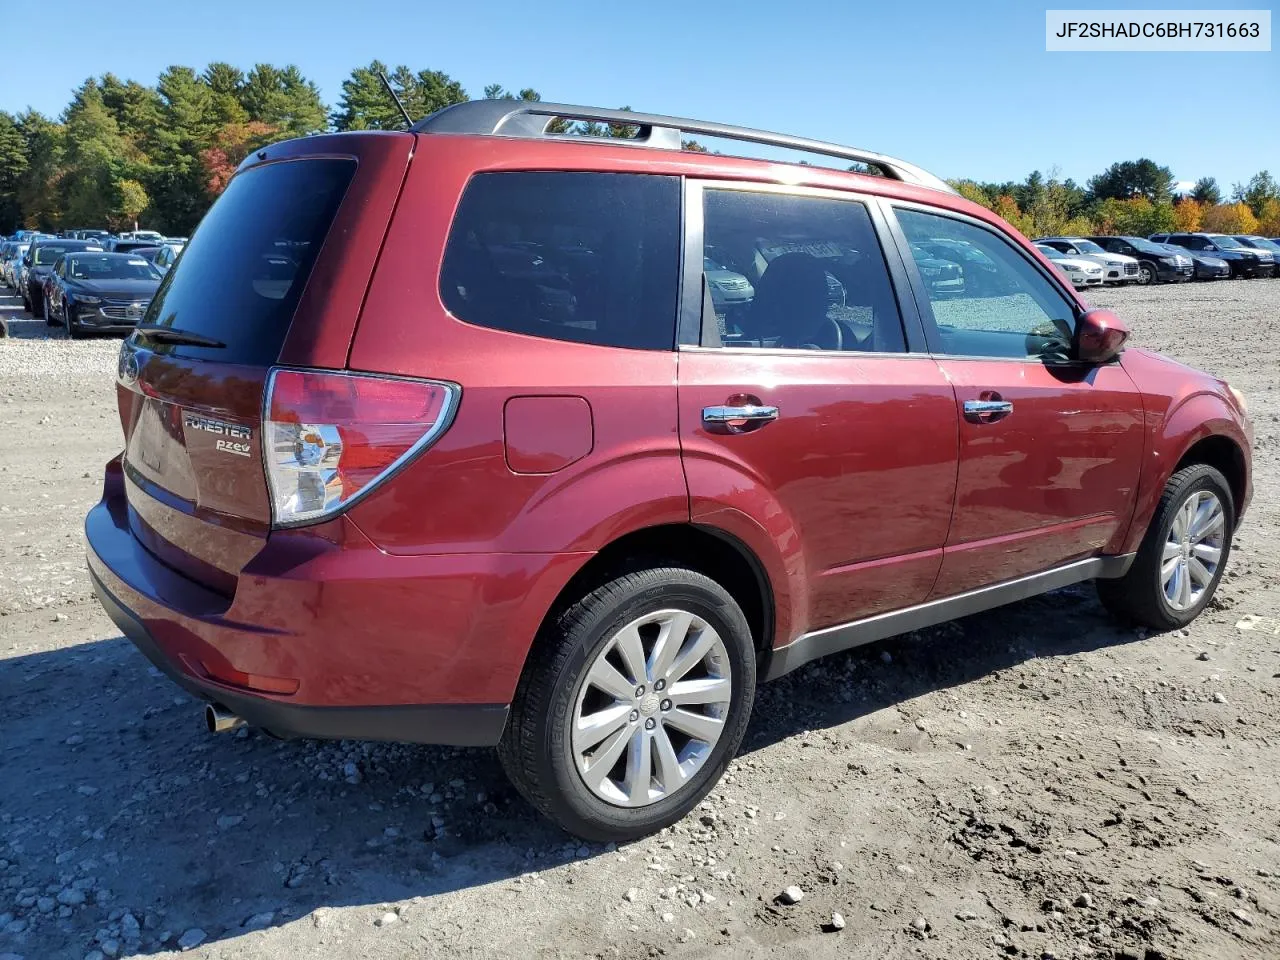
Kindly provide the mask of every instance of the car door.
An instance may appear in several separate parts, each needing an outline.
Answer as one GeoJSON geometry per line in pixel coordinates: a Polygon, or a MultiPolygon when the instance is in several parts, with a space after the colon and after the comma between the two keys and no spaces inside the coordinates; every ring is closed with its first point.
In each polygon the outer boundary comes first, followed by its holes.
{"type": "Polygon", "coordinates": [[[693,521],[730,532],[776,560],[773,586],[791,634],[775,638],[780,645],[798,634],[920,602],[928,595],[939,568],[951,514],[958,448],[954,392],[937,363],[928,356],[910,296],[900,311],[891,269],[905,289],[905,273],[895,250],[887,261],[875,225],[882,216],[873,201],[838,192],[690,181],[686,187],[686,246],[678,395],[681,440],[693,521]],[[729,285],[714,297],[711,282],[729,285]],[[720,269],[706,274],[708,261],[720,269]]]}
{"type": "Polygon", "coordinates": [[[1099,553],[1130,516],[1143,446],[1143,408],[1140,394],[1119,362],[1095,366],[1074,361],[1070,353],[1079,304],[1038,260],[989,223],[925,206],[895,203],[893,222],[903,244],[941,237],[973,245],[999,265],[1000,284],[941,298],[928,288],[910,260],[908,266],[929,345],[955,389],[960,423],[960,450],[955,513],[933,597],[940,597],[1038,572],[1099,553]]]}

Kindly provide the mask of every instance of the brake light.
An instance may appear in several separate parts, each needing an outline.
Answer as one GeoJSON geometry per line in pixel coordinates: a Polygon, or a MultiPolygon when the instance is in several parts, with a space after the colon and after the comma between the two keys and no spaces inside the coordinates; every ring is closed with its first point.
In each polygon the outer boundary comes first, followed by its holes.
{"type": "Polygon", "coordinates": [[[347,373],[279,369],[272,371],[267,391],[263,446],[276,526],[289,526],[324,519],[359,499],[437,439],[448,427],[458,403],[461,388],[448,383],[347,373]]]}

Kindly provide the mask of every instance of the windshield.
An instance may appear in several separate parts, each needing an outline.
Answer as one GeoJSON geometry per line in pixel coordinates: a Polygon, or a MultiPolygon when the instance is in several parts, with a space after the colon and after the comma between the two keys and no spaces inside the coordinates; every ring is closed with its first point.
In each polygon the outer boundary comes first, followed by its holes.
{"type": "Polygon", "coordinates": [[[93,281],[122,279],[159,280],[161,276],[154,266],[143,259],[135,257],[119,257],[107,255],[69,257],[67,261],[67,274],[71,279],[85,281],[93,281]]]}
{"type": "Polygon", "coordinates": [[[1037,248],[1043,255],[1052,260],[1059,260],[1068,259],[1065,255],[1056,249],[1047,245],[1039,245],[1038,243],[1037,248]]]}
{"type": "Polygon", "coordinates": [[[1168,252],[1166,245],[1155,243],[1145,239],[1134,237],[1126,237],[1125,240],[1134,248],[1140,252],[1158,254],[1163,254],[1168,252]]]}
{"type": "Polygon", "coordinates": [[[1248,240],[1254,247],[1274,252],[1280,252],[1280,245],[1266,238],[1249,236],[1248,240]]]}
{"type": "Polygon", "coordinates": [[[1245,249],[1244,245],[1232,237],[1224,235],[1209,235],[1207,238],[1220,247],[1227,249],[1245,249]]]}
{"type": "Polygon", "coordinates": [[[1088,240],[1081,240],[1077,241],[1073,241],[1082,252],[1090,254],[1101,254],[1106,252],[1100,245],[1088,240]]]}
{"type": "Polygon", "coordinates": [[[56,260],[70,249],[77,249],[59,245],[41,245],[36,248],[33,260],[34,264],[39,265],[52,265],[56,260]]]}

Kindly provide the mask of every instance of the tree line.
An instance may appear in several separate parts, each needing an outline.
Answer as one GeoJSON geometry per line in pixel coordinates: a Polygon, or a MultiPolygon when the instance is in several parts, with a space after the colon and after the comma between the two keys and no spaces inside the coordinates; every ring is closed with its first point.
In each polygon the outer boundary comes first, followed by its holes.
{"type": "MultiPolygon", "coordinates": [[[[224,62],[211,63],[203,71],[172,65],[150,86],[108,74],[84,81],[56,120],[29,109],[16,115],[0,110],[0,235],[22,227],[46,230],[80,227],[128,228],[139,224],[173,235],[189,233],[247,155],[272,141],[327,131],[402,129],[403,118],[378,77],[384,72],[413,119],[471,98],[462,85],[441,71],[388,66],[377,60],[355,70],[343,81],[339,103],[331,109],[323,102],[318,87],[295,66],[257,65],[247,72],[224,62]]],[[[1173,173],[1149,159],[1114,164],[1083,186],[1035,171],[1022,183],[952,182],[963,195],[995,211],[1028,235],[1118,233],[1145,235],[1164,230],[1202,230],[1280,235],[1280,188],[1265,170],[1224,196],[1213,177],[1202,178],[1187,195],[1175,195],[1173,173]]],[[[591,136],[633,137],[636,129],[620,124],[572,123],[556,119],[553,131],[591,136]]],[[[481,93],[487,99],[541,100],[537,90],[490,84],[481,93]]],[[[705,151],[702,145],[686,139],[685,150],[705,151]]]]}
{"type": "Polygon", "coordinates": [[[994,211],[1028,236],[1133,235],[1144,237],[1159,232],[1207,232],[1280,236],[1280,186],[1268,171],[1261,171],[1244,183],[1234,184],[1226,196],[1214,177],[1202,177],[1187,192],[1176,192],[1172,170],[1145,158],[1113,164],[1083,186],[1035,171],[1022,182],[982,183],[971,180],[952,180],[952,185],[964,196],[994,211]]]}

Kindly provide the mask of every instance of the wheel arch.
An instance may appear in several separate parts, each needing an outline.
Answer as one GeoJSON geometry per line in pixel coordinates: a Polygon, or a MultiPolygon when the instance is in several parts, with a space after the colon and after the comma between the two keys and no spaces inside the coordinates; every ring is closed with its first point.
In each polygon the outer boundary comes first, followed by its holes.
{"type": "Polygon", "coordinates": [[[1226,478],[1232,494],[1234,515],[1239,516],[1247,497],[1248,473],[1243,449],[1234,439],[1223,434],[1211,434],[1194,441],[1173,467],[1172,474],[1192,464],[1202,464],[1215,468],[1226,478]]]}
{"type": "Polygon", "coordinates": [[[767,672],[767,662],[773,648],[776,625],[776,602],[773,587],[764,563],[746,544],[728,532],[704,525],[689,523],[673,523],[640,528],[619,536],[607,544],[576,572],[559,592],[544,616],[538,631],[539,636],[569,606],[596,587],[624,573],[643,567],[667,565],[686,567],[706,575],[724,587],[741,607],[751,629],[761,677],[767,672]]]}
{"type": "Polygon", "coordinates": [[[1160,497],[1171,476],[1183,467],[1195,463],[1204,463],[1223,472],[1231,489],[1235,516],[1238,523],[1251,497],[1251,460],[1248,434],[1223,397],[1209,392],[1199,392],[1189,397],[1170,411],[1165,420],[1164,428],[1153,441],[1146,456],[1133,518],[1119,549],[1107,552],[1128,553],[1136,551],[1150,523],[1160,497]]]}

